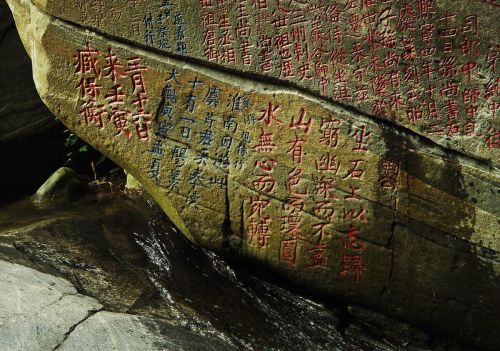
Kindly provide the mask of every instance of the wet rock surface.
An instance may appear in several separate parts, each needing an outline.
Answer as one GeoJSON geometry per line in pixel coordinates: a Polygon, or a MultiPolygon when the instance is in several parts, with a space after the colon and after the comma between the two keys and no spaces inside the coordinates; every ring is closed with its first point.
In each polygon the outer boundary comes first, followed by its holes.
{"type": "Polygon", "coordinates": [[[36,206],[28,199],[2,209],[0,216],[0,289],[2,296],[0,319],[1,350],[108,350],[112,349],[171,350],[433,350],[447,349],[452,344],[441,342],[433,346],[428,335],[404,324],[366,310],[356,310],[351,314],[343,307],[334,303],[329,307],[291,292],[271,281],[257,277],[245,268],[233,268],[213,252],[192,246],[164,216],[160,210],[138,199],[131,199],[115,193],[88,197],[64,207],[36,206]]]}
{"type": "Polygon", "coordinates": [[[127,349],[152,351],[167,350],[233,350],[216,341],[204,338],[181,328],[175,327],[160,320],[135,316],[123,313],[105,312],[97,300],[78,294],[75,288],[66,280],[18,265],[0,261],[0,293],[2,297],[0,323],[1,350],[29,350],[33,351],[52,350],[123,350],[127,349]]]}

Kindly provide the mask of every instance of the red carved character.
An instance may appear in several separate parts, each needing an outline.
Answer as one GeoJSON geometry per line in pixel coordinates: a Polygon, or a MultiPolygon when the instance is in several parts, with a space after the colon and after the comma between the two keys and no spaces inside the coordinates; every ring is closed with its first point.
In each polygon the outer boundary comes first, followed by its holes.
{"type": "Polygon", "coordinates": [[[263,121],[267,126],[271,125],[273,121],[281,125],[284,123],[276,117],[275,118],[275,113],[280,109],[280,105],[273,106],[273,102],[269,102],[269,104],[267,108],[261,110],[262,115],[261,116],[258,120],[259,122],[263,121]]]}
{"type": "Polygon", "coordinates": [[[291,239],[289,240],[283,240],[281,241],[280,252],[280,261],[288,262],[289,263],[293,266],[295,266],[296,262],[297,244],[297,240],[295,239],[291,239]]]}
{"type": "Polygon", "coordinates": [[[345,277],[352,274],[354,275],[354,280],[355,284],[359,284],[360,279],[362,271],[366,269],[366,267],[362,260],[361,255],[354,255],[350,256],[346,254],[342,254],[342,259],[341,261],[342,265],[341,276],[345,277]]]}
{"type": "Polygon", "coordinates": [[[318,243],[318,244],[313,247],[313,248],[308,250],[311,256],[311,268],[322,268],[326,267],[328,259],[327,254],[326,256],[328,247],[326,245],[318,243]]]}
{"type": "Polygon", "coordinates": [[[75,73],[81,74],[83,75],[88,73],[93,72],[96,78],[100,78],[101,71],[97,69],[97,61],[98,63],[97,57],[100,53],[100,51],[92,48],[91,44],[87,41],[85,50],[78,50],[75,56],[76,63],[75,64],[75,73]]]}
{"type": "Polygon", "coordinates": [[[303,160],[303,146],[306,142],[306,140],[304,139],[299,139],[298,136],[295,136],[295,140],[290,141],[287,143],[292,144],[291,148],[287,151],[287,154],[291,154],[292,158],[294,164],[301,164],[303,160]]]}
{"type": "Polygon", "coordinates": [[[255,150],[261,153],[269,153],[273,151],[276,147],[276,146],[273,142],[273,134],[271,133],[266,133],[263,128],[259,137],[259,143],[255,146],[254,147],[255,150]]]}
{"type": "Polygon", "coordinates": [[[306,134],[309,134],[312,123],[312,119],[311,117],[306,121],[304,121],[306,114],[305,108],[301,108],[300,114],[298,120],[295,119],[295,116],[292,116],[292,119],[290,124],[290,128],[293,129],[300,129],[298,128],[304,129],[306,134]]]}
{"type": "Polygon", "coordinates": [[[364,164],[364,160],[353,160],[351,161],[352,167],[352,169],[348,171],[348,174],[343,178],[346,179],[350,178],[353,179],[360,179],[364,176],[365,171],[359,167],[364,164]]]}
{"type": "Polygon", "coordinates": [[[263,211],[269,206],[270,202],[270,200],[268,200],[264,199],[259,196],[252,196],[250,199],[250,207],[251,205],[249,218],[253,218],[256,214],[258,218],[262,219],[266,219],[271,218],[268,216],[264,216],[263,211]]]}
{"type": "Polygon", "coordinates": [[[368,151],[368,144],[371,138],[372,134],[372,133],[367,131],[366,125],[362,125],[364,126],[358,127],[357,126],[352,136],[355,140],[356,146],[351,150],[358,152],[364,152],[368,151]]]}
{"type": "Polygon", "coordinates": [[[337,156],[329,153],[325,153],[327,154],[322,155],[320,159],[315,161],[316,169],[317,171],[324,172],[331,172],[335,175],[337,175],[341,165],[340,161],[337,161],[337,156]]]}
{"type": "Polygon", "coordinates": [[[366,209],[363,207],[361,207],[357,209],[349,209],[343,208],[343,220],[346,221],[355,221],[357,220],[362,222],[366,224],[368,223],[366,209]]]}
{"type": "Polygon", "coordinates": [[[302,169],[296,167],[289,172],[288,177],[288,182],[287,182],[290,193],[296,196],[304,196],[308,194],[307,189],[305,189],[302,191],[297,190],[296,188],[300,186],[299,182],[300,183],[302,179],[302,169]]]}
{"type": "Polygon", "coordinates": [[[267,241],[269,237],[269,226],[272,218],[260,218],[258,223],[254,218],[250,222],[248,226],[248,233],[250,237],[250,243],[256,237],[259,248],[263,248],[263,247],[267,246],[267,241]]]}
{"type": "Polygon", "coordinates": [[[123,66],[119,63],[117,58],[115,54],[112,52],[112,48],[108,46],[108,53],[106,56],[106,64],[104,67],[104,77],[109,78],[116,84],[117,80],[117,78],[122,78],[126,77],[126,75],[121,69],[123,66]]]}

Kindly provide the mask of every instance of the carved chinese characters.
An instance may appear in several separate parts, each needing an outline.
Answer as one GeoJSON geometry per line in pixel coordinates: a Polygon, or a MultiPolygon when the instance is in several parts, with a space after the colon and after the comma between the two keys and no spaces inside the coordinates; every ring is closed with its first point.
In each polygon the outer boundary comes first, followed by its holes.
{"type": "MultiPolygon", "coordinates": [[[[235,242],[247,255],[279,263],[284,269],[306,274],[309,270],[321,271],[332,280],[357,285],[367,276],[380,274],[385,268],[370,264],[389,237],[390,213],[397,210],[404,153],[390,151],[386,130],[370,121],[355,119],[346,111],[326,106],[318,100],[302,97],[293,99],[289,93],[260,92],[266,89],[237,89],[227,80],[211,76],[208,72],[179,67],[168,63],[157,69],[158,64],[139,56],[119,55],[113,47],[98,47],[90,40],[74,52],[74,75],[81,82],[76,84],[80,107],[79,112],[87,132],[100,134],[99,138],[138,143],[135,165],[138,178],[163,192],[189,231],[201,236],[194,240],[210,245],[228,245],[235,242]],[[211,235],[200,231],[202,223],[191,219],[202,212],[206,225],[212,225],[211,235]],[[229,232],[221,236],[221,228],[229,225],[229,232]]],[[[425,216],[409,212],[408,217],[426,221],[425,216]]]]}
{"type": "Polygon", "coordinates": [[[365,193],[371,193],[373,185],[363,184],[366,168],[371,167],[369,173],[377,167],[366,156],[372,134],[364,124],[354,125],[328,111],[318,111],[305,105],[287,103],[275,98],[266,103],[261,103],[258,137],[252,148],[256,151],[253,174],[249,188],[255,192],[246,201],[246,231],[249,243],[260,251],[269,250],[277,251],[278,259],[296,269],[320,269],[337,270],[340,277],[353,276],[355,284],[359,283],[361,274],[365,267],[360,253],[366,249],[362,239],[356,239],[352,233],[369,223],[365,193]],[[340,250],[342,244],[345,251],[340,250]]]}
{"type": "Polygon", "coordinates": [[[370,222],[370,198],[380,182],[389,182],[394,191],[397,187],[397,177],[384,180],[375,175],[377,165],[369,151],[375,134],[366,123],[354,122],[309,102],[292,101],[282,94],[265,95],[240,91],[229,85],[206,75],[166,66],[166,71],[157,76],[163,82],[161,92],[157,86],[156,108],[149,97],[148,62],[139,56],[121,56],[111,47],[104,49],[88,41],[74,53],[74,76],[80,81],[78,85],[79,113],[88,132],[100,134],[102,138],[138,143],[143,151],[139,165],[150,181],[173,197],[172,203],[178,212],[208,210],[224,212],[227,205],[232,216],[231,204],[223,205],[230,188],[236,198],[242,198],[241,218],[231,218],[241,224],[243,245],[256,254],[274,255],[276,260],[297,270],[322,269],[337,271],[340,278],[352,276],[355,284],[359,283],[362,272],[367,268],[361,253],[367,248],[363,240],[357,233],[370,222]],[[221,203],[213,204],[213,198],[217,193],[221,203]]]}
{"type": "MultiPolygon", "coordinates": [[[[467,6],[457,5],[445,11],[433,1],[344,1],[340,2],[264,1],[112,2],[103,6],[117,7],[128,20],[118,26],[105,11],[99,34],[53,18],[25,0],[15,3],[19,23],[30,22],[24,33],[25,45],[32,50],[37,88],[46,103],[70,129],[116,162],[137,179],[192,242],[260,264],[302,286],[330,297],[339,296],[382,309],[398,317],[409,316],[416,323],[447,321],[440,329],[469,337],[481,335],[486,339],[496,327],[490,310],[499,294],[492,282],[498,269],[498,170],[494,167],[498,141],[497,111],[498,87],[494,73],[498,67],[492,36],[482,18],[491,16],[496,7],[480,1],[473,2],[491,10],[487,13],[469,13],[467,6]],[[464,142],[445,148],[441,137],[464,142]],[[425,137],[407,128],[426,133],[425,137]],[[466,156],[477,152],[478,158],[466,156]]],[[[53,11],[56,1],[48,1],[46,9],[53,11]]]]}
{"type": "Polygon", "coordinates": [[[200,198],[200,191],[211,192],[216,188],[223,192],[227,190],[228,175],[231,167],[241,170],[244,166],[251,134],[245,129],[255,123],[255,118],[248,114],[251,104],[250,97],[238,94],[226,94],[228,91],[210,81],[182,73],[173,68],[162,91],[162,99],[158,111],[158,125],[151,154],[162,156],[154,159],[149,175],[156,183],[165,187],[169,192],[184,197],[184,206],[197,208],[200,198]],[[170,165],[162,174],[160,170],[160,160],[166,155],[170,165]],[[177,142],[167,151],[164,145],[167,138],[170,143],[177,142]],[[211,168],[210,173],[206,168],[211,168]]]}
{"type": "Polygon", "coordinates": [[[148,68],[140,64],[140,57],[132,57],[127,59],[127,67],[125,68],[119,62],[111,47],[107,49],[108,55],[101,55],[101,51],[94,49],[88,41],[85,48],[78,50],[75,56],[75,73],[81,78],[77,87],[80,92],[80,113],[86,125],[94,124],[101,129],[105,127],[105,123],[113,125],[115,129],[115,137],[122,135],[131,138],[134,134],[139,140],[150,141],[149,126],[151,122],[151,114],[144,109],[148,98],[143,73],[148,68]],[[128,89],[129,94],[124,93],[123,80],[130,77],[130,88],[128,89]],[[107,94],[103,95],[103,85],[100,84],[106,81],[110,87],[107,94]]]}
{"type": "Polygon", "coordinates": [[[497,114],[499,109],[499,57],[498,29],[490,24],[499,22],[500,9],[494,1],[465,1],[405,0],[368,0],[308,1],[286,0],[240,1],[218,0],[173,2],[169,1],[140,1],[117,1],[107,4],[97,1],[79,3],[77,11],[61,11],[62,1],[52,0],[40,5],[50,12],[63,13],[67,20],[85,23],[102,31],[175,55],[183,55],[229,68],[271,77],[295,84],[328,99],[357,108],[361,112],[404,126],[449,147],[496,162],[500,137],[497,114]],[[122,21],[127,15],[132,21],[122,21]]]}

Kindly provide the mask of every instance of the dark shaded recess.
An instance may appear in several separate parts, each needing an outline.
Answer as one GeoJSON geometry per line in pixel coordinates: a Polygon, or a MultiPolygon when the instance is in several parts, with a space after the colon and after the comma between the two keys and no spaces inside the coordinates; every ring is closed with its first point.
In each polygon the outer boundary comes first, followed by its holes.
{"type": "Polygon", "coordinates": [[[5,143],[0,143],[0,164],[2,165],[0,175],[0,206],[8,203],[25,196],[33,194],[47,179],[53,172],[64,164],[66,160],[66,150],[64,144],[65,139],[63,133],[64,128],[61,123],[46,131],[35,135],[27,136],[5,143]]]}
{"type": "Polygon", "coordinates": [[[43,103],[37,93],[32,77],[31,61],[20,39],[11,13],[5,1],[0,0],[0,142],[12,141],[16,138],[40,132],[58,123],[49,110],[43,103]]]}
{"type": "MultiPolygon", "coordinates": [[[[91,162],[96,163],[103,156],[80,140],[72,147],[65,146],[66,139],[69,135],[65,128],[55,117],[43,103],[37,93],[32,76],[31,61],[19,37],[9,8],[4,0],[0,0],[0,170],[0,206],[14,201],[19,198],[33,194],[54,171],[64,165],[74,168],[79,173],[86,174],[91,181],[95,176],[91,166],[91,162]],[[83,152],[77,149],[85,145],[87,151],[83,152]]],[[[98,177],[117,165],[107,160],[97,167],[98,177]]]]}
{"type": "Polygon", "coordinates": [[[475,199],[479,191],[489,192],[498,184],[490,184],[463,172],[463,167],[456,157],[456,153],[443,149],[441,160],[446,166],[437,166],[416,152],[420,147],[414,144],[411,138],[402,138],[392,133],[390,129],[383,127],[383,138],[389,146],[385,159],[401,159],[401,171],[443,192],[459,199],[472,206],[456,206],[447,208],[447,213],[441,213],[438,205],[420,197],[418,191],[408,197],[408,201],[421,208],[427,209],[430,215],[442,219],[443,223],[456,224],[455,232],[448,233],[420,221],[408,217],[400,213],[395,213],[391,239],[387,247],[393,250],[392,265],[387,289],[382,292],[379,298],[379,311],[407,321],[422,329],[433,337],[446,336],[459,340],[467,345],[483,350],[499,350],[498,323],[500,316],[500,283],[494,271],[493,261],[498,260],[498,253],[490,249],[469,242],[473,235],[476,218],[474,205],[495,214],[494,196],[485,195],[479,204],[475,199]],[[483,188],[475,189],[475,194],[470,193],[480,182],[483,188]]]}
{"type": "Polygon", "coordinates": [[[0,174],[0,206],[5,205],[23,197],[31,195],[59,168],[63,166],[68,166],[83,176],[84,180],[91,181],[104,176],[117,167],[111,160],[104,158],[102,154],[80,140],[73,148],[65,145],[68,132],[61,122],[51,128],[38,134],[22,137],[6,143],[0,143],[0,162],[2,166],[0,174]],[[87,151],[79,151],[80,146],[85,146],[87,151]],[[96,175],[92,168],[92,162],[95,166],[96,175]]]}
{"type": "Polygon", "coordinates": [[[51,128],[58,123],[54,117],[42,102],[38,95],[32,78],[31,61],[20,40],[10,11],[5,1],[0,0],[0,166],[0,205],[13,201],[17,198],[33,193],[47,178],[55,168],[64,163],[64,149],[62,139],[53,136],[62,136],[62,129],[61,125],[51,128]]]}
{"type": "Polygon", "coordinates": [[[0,206],[12,201],[18,198],[32,193],[46,180],[51,173],[65,162],[64,140],[62,134],[63,128],[39,98],[32,78],[31,61],[20,40],[10,11],[5,1],[0,0],[0,171],[0,206]]]}

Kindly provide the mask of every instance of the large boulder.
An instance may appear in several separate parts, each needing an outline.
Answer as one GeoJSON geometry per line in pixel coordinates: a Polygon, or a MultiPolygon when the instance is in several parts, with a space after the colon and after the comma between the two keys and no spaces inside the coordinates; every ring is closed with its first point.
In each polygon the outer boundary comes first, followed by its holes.
{"type": "MultiPolygon", "coordinates": [[[[38,206],[27,199],[2,208],[0,212],[0,331],[2,351],[38,351],[53,350],[56,343],[62,345],[56,350],[146,350],[152,341],[160,350],[202,349],[259,351],[263,350],[368,351],[443,350],[453,344],[446,340],[437,340],[419,330],[364,308],[329,302],[324,304],[289,291],[272,279],[260,279],[244,267],[227,262],[211,251],[193,245],[184,238],[158,208],[138,197],[123,196],[111,192],[90,194],[80,201],[64,204],[64,212],[60,206],[38,206]],[[103,305],[92,311],[86,309],[74,319],[79,306],[86,300],[103,305]],[[68,281],[61,290],[61,280],[53,275],[66,277],[78,290],[79,295],[68,281]],[[101,307],[107,311],[96,312],[101,307]]],[[[469,350],[454,347],[454,351],[469,350]]]]}
{"type": "Polygon", "coordinates": [[[146,48],[190,61],[201,61],[235,72],[243,72],[257,79],[275,82],[286,88],[297,87],[381,120],[385,120],[416,132],[443,146],[498,164],[500,129],[496,118],[499,108],[499,28],[499,4],[493,0],[410,0],[406,1],[384,0],[251,0],[131,1],[77,1],[75,6],[68,6],[65,0],[32,0],[44,11],[53,16],[146,48]]]}
{"type": "MultiPolygon", "coordinates": [[[[187,1],[162,7],[155,1],[144,1],[135,10],[131,1],[111,8],[101,2],[83,3],[71,9],[61,1],[9,0],[20,34],[33,60],[33,72],[40,97],[68,128],[127,170],[155,199],[186,236],[195,243],[254,261],[317,293],[347,298],[443,333],[453,334],[471,343],[494,349],[499,346],[495,336],[500,303],[499,283],[498,146],[497,122],[487,107],[499,100],[494,56],[498,31],[484,25],[499,18],[496,6],[486,2],[462,3],[420,1],[421,7],[386,1],[349,2],[351,9],[342,2],[338,18],[330,6],[314,8],[297,1],[276,8],[267,1],[255,1],[244,17],[231,1],[187,1]],[[276,39],[286,30],[276,24],[281,15],[305,20],[308,36],[321,24],[328,24],[332,38],[337,27],[349,51],[347,61],[333,66],[353,94],[356,89],[380,89],[379,80],[388,79],[385,70],[394,71],[393,80],[376,96],[340,100],[331,89],[326,100],[317,86],[323,64],[305,61],[311,70],[320,69],[319,77],[297,76],[285,83],[279,70],[260,72],[259,53],[265,49],[253,46],[250,56],[257,55],[248,67],[232,65],[236,70],[221,69],[231,51],[224,41],[232,35],[242,41],[242,27],[234,31],[228,22],[242,23],[242,18],[266,17],[264,26],[246,39],[266,43],[269,33],[270,66],[283,65],[284,58],[275,55],[292,47],[276,39]],[[213,39],[207,20],[215,16],[218,67],[202,62],[205,42],[213,39]],[[361,49],[362,61],[350,56],[358,48],[357,37],[386,34],[375,41],[374,47],[361,49]],[[434,86],[438,116],[429,116],[421,111],[434,105],[422,89],[434,86]],[[435,70],[430,81],[423,78],[423,65],[435,70]],[[436,24],[425,41],[421,37],[427,24],[436,24]],[[169,38],[171,50],[158,42],[151,38],[169,38]],[[378,63],[370,59],[373,50],[381,50],[378,63]],[[470,45],[461,57],[458,53],[465,39],[470,45]],[[456,109],[460,112],[440,119],[440,114],[456,109]],[[382,57],[394,63],[382,68],[382,57]],[[383,106],[371,115],[371,105],[383,106]],[[257,77],[248,73],[267,73],[257,77]]],[[[334,49],[308,38],[301,44],[308,44],[311,55],[334,49]]],[[[334,83],[330,72],[329,89],[345,86],[334,83]]],[[[323,33],[316,40],[333,40],[323,33]]]]}

